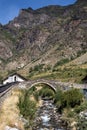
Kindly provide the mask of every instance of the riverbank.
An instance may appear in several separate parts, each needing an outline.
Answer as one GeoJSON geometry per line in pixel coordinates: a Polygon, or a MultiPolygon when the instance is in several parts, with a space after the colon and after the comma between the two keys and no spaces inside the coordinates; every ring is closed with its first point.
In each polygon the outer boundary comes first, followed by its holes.
{"type": "MultiPolygon", "coordinates": [[[[77,125],[79,129],[81,127],[80,125],[78,122],[80,121],[81,122],[78,117],[79,117],[83,116],[87,114],[86,110],[87,108],[87,102],[80,92],[81,91],[79,91],[75,89],[70,89],[72,90],[61,92],[63,91],[59,90],[55,93],[51,91],[54,91],[49,89],[51,88],[47,88],[47,86],[43,87],[39,89],[41,90],[33,88],[30,90],[22,89],[18,89],[16,88],[12,90],[10,95],[4,101],[0,110],[0,130],[9,130],[9,128],[15,128],[15,130],[44,130],[44,129],[48,130],[52,129],[50,130],[59,129],[57,128],[64,130],[77,130],[77,125]],[[80,114],[82,113],[83,111],[83,114],[80,114]],[[46,123],[45,124],[45,125],[42,124],[46,123]],[[77,95],[78,92],[78,97],[77,95]],[[45,118],[45,123],[44,121],[45,118]]],[[[81,124],[86,126],[84,123],[84,119],[83,121],[83,124],[81,124]]]]}
{"type": "MultiPolygon", "coordinates": [[[[14,128],[18,130],[25,130],[25,125],[27,121],[28,120],[25,120],[22,116],[21,118],[20,111],[20,110],[17,104],[19,103],[19,97],[22,96],[23,96],[23,90],[16,88],[14,89],[12,89],[10,93],[11,94],[7,96],[3,102],[0,109],[0,130],[8,130],[14,128]]],[[[42,100],[39,100],[36,105],[37,108],[41,106],[43,102],[42,100]]],[[[31,101],[35,101],[34,97],[31,95],[30,98],[31,101]]]]}
{"type": "MultiPolygon", "coordinates": [[[[11,91],[11,95],[5,99],[2,105],[0,112],[0,130],[8,130],[14,128],[17,130],[25,130],[24,125],[24,123],[22,119],[21,121],[20,112],[20,111],[17,105],[19,101],[19,95],[22,95],[22,91],[19,89],[14,89],[11,91]]],[[[44,109],[43,108],[45,107],[46,111],[48,108],[49,112],[47,113],[54,113],[52,114],[54,115],[48,114],[51,116],[52,120],[51,118],[51,124],[53,119],[54,120],[52,117],[53,115],[54,117],[55,119],[55,116],[57,113],[56,114],[53,106],[53,104],[51,104],[51,103],[46,106],[46,105],[43,100],[39,100],[37,103],[37,108],[38,108],[37,112],[38,111],[40,107],[42,111],[43,110],[43,114],[44,113],[44,109]],[[54,110],[49,110],[52,109],[54,110]]],[[[30,96],[30,98],[33,102],[35,100],[33,96],[30,96]]],[[[28,128],[29,130],[34,128],[28,128]]],[[[57,120],[60,121],[60,119],[57,120]]],[[[50,128],[52,127],[51,125],[50,128]]],[[[35,123],[34,121],[33,123],[35,123]]],[[[56,125],[55,126],[56,128],[56,125]]]]}
{"type": "Polygon", "coordinates": [[[11,91],[11,95],[5,99],[3,103],[2,104],[0,111],[0,130],[6,130],[7,126],[11,127],[12,128],[17,128],[23,130],[24,130],[24,125],[22,121],[20,119],[20,115],[19,117],[20,113],[19,115],[20,112],[17,106],[17,104],[19,100],[19,96],[21,93],[22,92],[18,89],[14,89],[11,91]]]}

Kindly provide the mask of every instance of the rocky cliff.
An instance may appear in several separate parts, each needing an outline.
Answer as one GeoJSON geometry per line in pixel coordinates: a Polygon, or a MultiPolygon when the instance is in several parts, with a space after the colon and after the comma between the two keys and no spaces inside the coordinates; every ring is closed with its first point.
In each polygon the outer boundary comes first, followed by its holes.
{"type": "Polygon", "coordinates": [[[0,25],[0,61],[1,65],[0,66],[0,70],[7,72],[8,71],[23,69],[23,67],[27,67],[28,68],[37,64],[41,64],[53,66],[59,61],[63,59],[67,59],[71,60],[74,59],[83,54],[86,53],[87,49],[87,1],[85,0],[78,0],[74,5],[66,6],[63,7],[59,6],[49,6],[35,10],[31,8],[26,9],[22,9],[19,13],[18,17],[15,18],[6,25],[4,26],[0,25]]]}

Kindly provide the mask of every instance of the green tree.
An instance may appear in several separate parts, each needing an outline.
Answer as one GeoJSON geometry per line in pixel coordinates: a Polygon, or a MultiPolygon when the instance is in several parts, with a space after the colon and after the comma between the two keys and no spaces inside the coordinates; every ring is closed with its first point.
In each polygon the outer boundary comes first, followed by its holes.
{"type": "Polygon", "coordinates": [[[81,90],[75,89],[73,87],[73,89],[63,92],[60,90],[59,89],[55,95],[54,101],[56,104],[59,112],[60,110],[60,112],[65,108],[69,108],[69,107],[73,108],[78,105],[80,105],[83,99],[83,94],[79,91],[81,90]]]}
{"type": "Polygon", "coordinates": [[[73,89],[69,90],[65,92],[64,92],[62,100],[62,104],[66,107],[75,107],[76,105],[80,105],[82,101],[83,97],[83,94],[79,91],[81,90],[76,89],[73,89]]]}

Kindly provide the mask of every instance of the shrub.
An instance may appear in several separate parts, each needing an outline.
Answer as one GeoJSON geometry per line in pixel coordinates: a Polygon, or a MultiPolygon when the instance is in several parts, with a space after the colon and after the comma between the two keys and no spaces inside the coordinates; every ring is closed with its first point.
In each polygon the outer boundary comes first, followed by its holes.
{"type": "Polygon", "coordinates": [[[87,101],[85,101],[85,102],[80,105],[81,106],[76,106],[74,110],[76,113],[81,113],[79,112],[83,111],[87,109],[87,101]]]}
{"type": "Polygon", "coordinates": [[[61,111],[63,110],[61,109],[72,107],[70,108],[74,108],[76,105],[80,105],[82,101],[83,97],[83,94],[79,91],[81,90],[76,89],[72,89],[70,90],[69,90],[65,92],[61,92],[61,90],[58,90],[55,96],[54,102],[57,104],[58,111],[62,110],[61,111]]]}
{"type": "Polygon", "coordinates": [[[54,66],[54,68],[58,66],[62,65],[69,62],[69,59],[67,58],[65,59],[63,59],[57,62],[54,66]]]}
{"type": "Polygon", "coordinates": [[[40,64],[35,66],[34,65],[33,71],[42,71],[44,64],[40,64]]]}
{"type": "Polygon", "coordinates": [[[68,111],[68,113],[67,117],[72,118],[76,115],[75,114],[74,111],[68,111]]]}
{"type": "Polygon", "coordinates": [[[87,130],[87,119],[83,118],[79,118],[78,121],[77,126],[77,130],[87,130]]]}
{"type": "Polygon", "coordinates": [[[49,88],[44,87],[40,90],[39,91],[39,96],[44,97],[53,98],[54,96],[54,91],[53,90],[49,88]]]}
{"type": "Polygon", "coordinates": [[[0,83],[2,83],[3,79],[2,75],[0,75],[0,83]]]}
{"type": "Polygon", "coordinates": [[[63,103],[65,107],[75,107],[76,105],[80,105],[81,103],[83,98],[83,94],[77,89],[72,89],[70,90],[69,90],[65,92],[64,92],[62,100],[62,105],[63,103]]]}
{"type": "Polygon", "coordinates": [[[37,92],[36,91],[33,95],[36,101],[39,101],[39,93],[37,92]]]}
{"type": "Polygon", "coordinates": [[[33,119],[36,111],[36,103],[35,102],[30,100],[29,96],[30,94],[28,90],[26,90],[26,92],[25,90],[21,96],[19,96],[19,101],[17,105],[18,105],[20,112],[20,114],[24,116],[24,118],[29,119],[29,120],[33,119]]]}
{"type": "Polygon", "coordinates": [[[63,94],[62,90],[58,89],[57,89],[54,99],[54,103],[59,104],[57,102],[61,101],[63,94]]]}

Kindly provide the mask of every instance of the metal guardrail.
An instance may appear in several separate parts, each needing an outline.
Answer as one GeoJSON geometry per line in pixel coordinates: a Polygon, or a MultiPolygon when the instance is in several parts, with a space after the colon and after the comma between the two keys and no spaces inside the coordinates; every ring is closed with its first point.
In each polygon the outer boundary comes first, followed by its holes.
{"type": "Polygon", "coordinates": [[[14,83],[13,83],[1,86],[0,89],[3,89],[1,93],[0,91],[0,99],[2,97],[14,87],[14,85],[18,84],[18,82],[14,83]]]}
{"type": "Polygon", "coordinates": [[[11,88],[6,89],[4,92],[3,91],[0,95],[0,98],[4,96],[5,94],[11,90],[11,88]]]}

